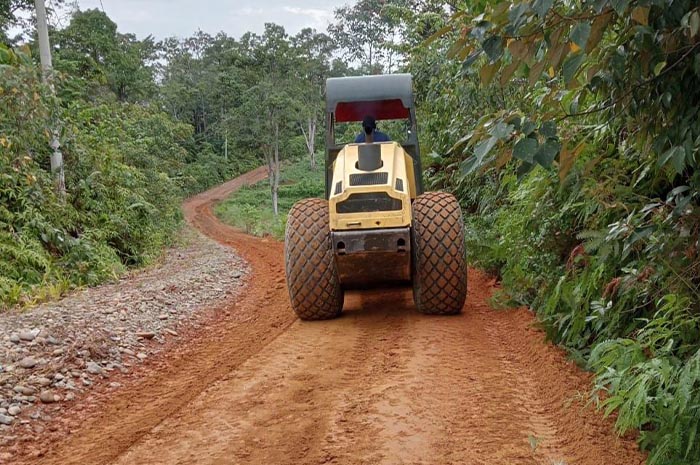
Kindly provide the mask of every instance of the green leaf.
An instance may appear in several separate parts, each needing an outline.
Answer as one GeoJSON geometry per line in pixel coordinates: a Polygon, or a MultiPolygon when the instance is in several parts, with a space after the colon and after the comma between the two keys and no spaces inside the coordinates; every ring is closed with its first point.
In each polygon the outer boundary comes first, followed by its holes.
{"type": "Polygon", "coordinates": [[[591,3],[593,4],[594,11],[599,14],[603,11],[604,8],[608,5],[609,1],[610,0],[595,0],[591,3]]]}
{"type": "Polygon", "coordinates": [[[515,145],[513,149],[513,157],[519,159],[528,163],[534,163],[534,157],[538,150],[539,145],[537,139],[526,137],[519,140],[515,145]]]}
{"type": "Polygon", "coordinates": [[[449,24],[443,27],[438,30],[424,41],[422,45],[428,45],[452,30],[454,28],[453,27],[452,23],[449,24]]]}
{"type": "Polygon", "coordinates": [[[629,4],[629,0],[611,0],[611,4],[616,13],[621,16],[625,11],[627,8],[629,4]]]}
{"type": "Polygon", "coordinates": [[[661,167],[665,166],[671,160],[678,173],[682,172],[685,164],[685,151],[683,147],[679,146],[672,147],[662,154],[657,163],[658,166],[661,167]]]}
{"type": "Polygon", "coordinates": [[[488,139],[480,142],[474,149],[474,155],[480,163],[484,158],[493,148],[499,140],[497,137],[493,136],[488,139]]]}
{"type": "Polygon", "coordinates": [[[522,16],[531,8],[527,2],[523,2],[513,6],[510,10],[508,14],[508,18],[513,28],[513,30],[517,31],[525,20],[527,19],[522,16]]]}
{"type": "Polygon", "coordinates": [[[553,5],[553,0],[535,0],[532,6],[533,9],[540,18],[543,18],[551,8],[553,5]]]}
{"type": "Polygon", "coordinates": [[[463,174],[469,174],[482,166],[486,157],[500,139],[493,136],[488,139],[482,141],[476,145],[473,156],[466,159],[461,163],[461,170],[463,174]]]}
{"type": "Polygon", "coordinates": [[[664,92],[661,97],[661,101],[665,108],[671,108],[672,98],[672,94],[669,92],[664,92]]]}
{"type": "Polygon", "coordinates": [[[694,11],[690,16],[689,21],[690,37],[692,38],[696,36],[700,30],[700,14],[698,11],[694,11]]]}
{"type": "Polygon", "coordinates": [[[587,45],[588,39],[590,35],[591,31],[591,24],[586,21],[580,21],[575,25],[570,34],[569,39],[581,48],[585,50],[587,45]]]}
{"type": "Polygon", "coordinates": [[[507,124],[503,122],[500,122],[492,128],[489,132],[492,136],[496,137],[499,139],[504,139],[510,136],[515,127],[511,124],[507,124]]]}
{"type": "Polygon", "coordinates": [[[690,428],[688,435],[688,445],[685,454],[685,458],[688,458],[690,452],[692,448],[695,444],[694,440],[697,433],[698,425],[695,421],[690,428]]]}
{"type": "Polygon", "coordinates": [[[504,120],[508,124],[514,125],[513,126],[515,130],[520,131],[521,127],[522,119],[520,115],[516,114],[513,114],[504,120]]]}
{"type": "Polygon", "coordinates": [[[684,169],[686,164],[685,162],[686,156],[684,147],[680,146],[674,148],[679,150],[675,150],[671,159],[672,164],[678,174],[682,173],[684,169]]]}
{"type": "Polygon", "coordinates": [[[566,84],[570,83],[574,78],[581,65],[585,59],[586,55],[581,51],[580,51],[568,56],[564,62],[562,66],[564,80],[566,84]]]}
{"type": "Polygon", "coordinates": [[[547,139],[540,147],[534,155],[534,159],[537,163],[546,168],[549,168],[556,156],[559,152],[561,148],[561,144],[557,140],[553,139],[547,139]]]}
{"type": "Polygon", "coordinates": [[[658,76],[666,66],[667,62],[663,61],[656,64],[653,71],[655,76],[658,76]]]}
{"type": "Polygon", "coordinates": [[[462,64],[461,72],[463,75],[468,74],[475,71],[471,69],[472,64],[483,54],[483,50],[477,50],[467,57],[462,64]]]}
{"type": "Polygon", "coordinates": [[[522,133],[526,136],[530,135],[536,128],[536,123],[528,119],[523,123],[522,128],[522,133]]]}
{"type": "Polygon", "coordinates": [[[471,173],[476,169],[477,165],[477,161],[476,157],[472,156],[467,158],[461,162],[460,167],[461,172],[463,175],[467,175],[471,173]]]}
{"type": "Polygon", "coordinates": [[[516,175],[517,173],[517,178],[519,181],[523,179],[523,177],[529,173],[535,166],[535,164],[527,162],[524,162],[520,164],[521,165],[517,168],[516,175]]]}
{"type": "Polygon", "coordinates": [[[491,36],[482,43],[482,46],[489,59],[492,63],[501,57],[503,53],[503,39],[498,36],[491,36]]]}
{"type": "Polygon", "coordinates": [[[552,138],[556,137],[557,129],[556,122],[551,120],[543,122],[540,128],[539,133],[548,138],[552,138]]]}

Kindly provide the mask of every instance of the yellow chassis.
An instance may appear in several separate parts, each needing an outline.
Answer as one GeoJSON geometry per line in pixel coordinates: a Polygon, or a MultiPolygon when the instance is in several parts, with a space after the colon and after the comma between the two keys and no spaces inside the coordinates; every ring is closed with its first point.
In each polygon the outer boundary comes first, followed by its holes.
{"type": "Polygon", "coordinates": [[[333,167],[333,175],[329,200],[330,226],[331,231],[339,231],[409,227],[411,223],[411,199],[415,199],[416,195],[415,177],[412,159],[397,142],[387,142],[375,144],[381,147],[381,167],[371,171],[359,170],[358,165],[360,144],[348,144],[338,154],[333,167]],[[385,193],[390,197],[401,201],[401,210],[375,211],[351,213],[339,213],[337,208],[338,204],[347,200],[351,195],[365,193],[385,193]],[[386,182],[379,184],[366,184],[352,185],[351,176],[355,175],[380,174],[387,173],[386,182]]]}

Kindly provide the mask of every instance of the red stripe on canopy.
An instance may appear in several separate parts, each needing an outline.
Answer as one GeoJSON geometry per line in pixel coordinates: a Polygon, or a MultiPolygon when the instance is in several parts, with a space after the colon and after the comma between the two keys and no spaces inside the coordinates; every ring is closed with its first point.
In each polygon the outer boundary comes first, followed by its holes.
{"type": "Polygon", "coordinates": [[[390,100],[369,101],[349,102],[340,102],[336,105],[335,114],[335,122],[351,122],[362,121],[366,115],[372,116],[377,120],[405,119],[409,117],[409,110],[403,106],[401,99],[394,99],[390,100]]]}

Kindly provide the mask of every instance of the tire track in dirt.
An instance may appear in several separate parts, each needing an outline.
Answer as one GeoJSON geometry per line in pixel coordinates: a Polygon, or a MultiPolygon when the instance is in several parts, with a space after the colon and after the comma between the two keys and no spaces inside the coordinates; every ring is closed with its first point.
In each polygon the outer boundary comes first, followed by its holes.
{"type": "Polygon", "coordinates": [[[238,301],[225,302],[218,308],[214,309],[203,330],[192,332],[190,340],[178,347],[163,360],[149,363],[153,371],[144,371],[144,376],[114,395],[99,413],[88,418],[72,418],[73,433],[58,443],[39,444],[34,450],[28,450],[25,458],[17,457],[17,463],[65,464],[98,464],[111,462],[126,450],[141,441],[146,433],[155,428],[167,418],[182,411],[206,388],[228,374],[284,331],[295,319],[287,303],[283,266],[280,261],[283,247],[276,241],[253,238],[219,222],[212,213],[211,206],[242,186],[253,184],[267,177],[265,168],[259,168],[190,199],[183,204],[183,211],[189,224],[216,241],[233,247],[252,267],[251,282],[246,283],[246,290],[238,301]]]}
{"type": "Polygon", "coordinates": [[[226,196],[234,187],[263,178],[265,173],[260,169],[184,204],[187,219],[206,234],[237,249],[251,264],[254,272],[242,299],[233,308],[217,339],[196,343],[185,358],[147,376],[147,380],[116,397],[99,417],[93,419],[40,463],[188,464],[346,464],[587,465],[639,465],[645,462],[633,439],[616,437],[611,423],[579,399],[589,389],[590,377],[566,359],[562,351],[544,342],[544,336],[527,310],[494,311],[487,303],[495,285],[477,271],[470,271],[469,293],[463,314],[449,317],[424,316],[415,312],[410,290],[400,289],[347,293],[344,315],[335,320],[318,322],[293,321],[283,280],[282,246],[279,242],[247,237],[218,222],[211,212],[211,203],[226,196]]]}

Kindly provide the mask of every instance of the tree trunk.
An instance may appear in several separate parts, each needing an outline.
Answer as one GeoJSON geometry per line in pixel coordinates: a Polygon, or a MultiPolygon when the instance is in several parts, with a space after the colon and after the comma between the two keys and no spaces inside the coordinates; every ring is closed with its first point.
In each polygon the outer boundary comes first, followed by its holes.
{"type": "Polygon", "coordinates": [[[305,139],[305,141],[310,158],[310,165],[312,169],[316,169],[315,148],[315,141],[317,126],[316,122],[316,118],[311,116],[307,118],[307,129],[304,128],[303,124],[300,123],[300,126],[305,139]]]}
{"type": "Polygon", "coordinates": [[[272,194],[273,210],[274,215],[278,216],[279,212],[278,205],[278,200],[279,180],[280,176],[279,159],[279,123],[275,121],[274,152],[273,165],[272,169],[273,173],[272,194]]]}

